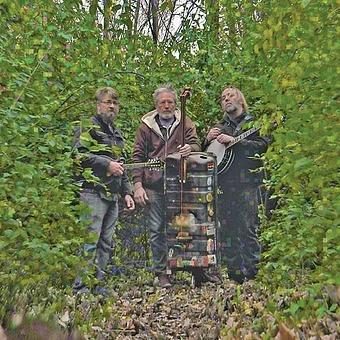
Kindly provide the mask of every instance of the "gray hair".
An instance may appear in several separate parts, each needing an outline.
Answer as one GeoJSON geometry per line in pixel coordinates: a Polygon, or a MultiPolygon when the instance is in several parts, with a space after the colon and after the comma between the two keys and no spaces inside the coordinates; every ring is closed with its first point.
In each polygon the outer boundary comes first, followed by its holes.
{"type": "Polygon", "coordinates": [[[177,96],[176,92],[173,87],[172,84],[165,84],[160,86],[154,91],[153,96],[154,102],[157,103],[158,96],[162,93],[170,93],[174,96],[175,102],[176,104],[177,100],[177,96]]]}
{"type": "Polygon", "coordinates": [[[95,94],[95,98],[99,103],[105,95],[108,95],[112,98],[110,99],[118,100],[118,93],[113,88],[109,87],[103,87],[98,89],[95,94]]]}

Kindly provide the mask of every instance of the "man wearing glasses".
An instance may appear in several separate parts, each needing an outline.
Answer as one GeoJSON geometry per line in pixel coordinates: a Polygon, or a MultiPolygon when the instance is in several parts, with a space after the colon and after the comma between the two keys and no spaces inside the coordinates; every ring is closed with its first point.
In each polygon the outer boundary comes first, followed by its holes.
{"type": "MultiPolygon", "coordinates": [[[[135,209],[131,188],[126,171],[124,169],[120,160],[124,146],[123,136],[120,130],[113,124],[119,112],[118,96],[115,90],[109,87],[98,89],[95,96],[97,112],[89,122],[82,122],[75,135],[75,147],[78,151],[77,156],[80,172],[77,179],[81,187],[80,200],[88,205],[90,212],[87,218],[92,222],[87,230],[95,235],[96,244],[85,244],[84,249],[86,253],[95,255],[96,277],[98,281],[104,281],[105,271],[111,256],[113,244],[112,240],[114,229],[118,216],[118,200],[119,196],[123,197],[127,209],[131,211],[135,209]]],[[[77,292],[86,289],[81,280],[77,279],[74,286],[74,291],[77,292]]],[[[94,289],[97,293],[105,295],[107,290],[99,285],[94,289]]]]}

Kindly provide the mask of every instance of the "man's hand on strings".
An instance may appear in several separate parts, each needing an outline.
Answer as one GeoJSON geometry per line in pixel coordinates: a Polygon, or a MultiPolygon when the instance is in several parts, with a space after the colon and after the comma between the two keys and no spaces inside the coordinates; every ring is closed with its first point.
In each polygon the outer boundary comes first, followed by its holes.
{"type": "Polygon", "coordinates": [[[124,170],[124,169],[121,162],[114,161],[110,161],[109,165],[107,169],[107,176],[111,176],[112,175],[117,176],[121,176],[123,174],[124,170]]]}
{"type": "Polygon", "coordinates": [[[189,144],[185,144],[184,146],[178,146],[179,151],[180,155],[184,157],[189,156],[189,155],[191,152],[191,148],[189,144]]]}
{"type": "Polygon", "coordinates": [[[220,134],[216,139],[219,143],[224,144],[228,144],[233,141],[234,141],[235,138],[229,135],[225,134],[220,134]]]}
{"type": "Polygon", "coordinates": [[[215,127],[216,128],[212,128],[209,132],[207,136],[207,141],[209,142],[213,140],[214,139],[215,139],[221,134],[221,130],[219,128],[215,127]]]}

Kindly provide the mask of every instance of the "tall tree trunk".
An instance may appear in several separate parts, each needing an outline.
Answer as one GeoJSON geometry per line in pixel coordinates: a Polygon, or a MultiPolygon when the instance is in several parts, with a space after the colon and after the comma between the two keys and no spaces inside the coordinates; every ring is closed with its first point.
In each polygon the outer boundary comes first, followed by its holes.
{"type": "Polygon", "coordinates": [[[98,20],[97,19],[97,14],[98,4],[98,0],[91,0],[90,2],[90,6],[89,10],[90,14],[94,17],[94,21],[98,20]]]}
{"type": "Polygon", "coordinates": [[[166,27],[165,35],[164,40],[165,42],[168,38],[168,36],[171,36],[171,31],[170,33],[172,21],[173,19],[176,6],[176,4],[177,0],[173,0],[173,6],[172,6],[170,15],[167,26],[166,27]]]}
{"type": "Polygon", "coordinates": [[[108,29],[109,31],[110,22],[112,15],[111,11],[112,5],[112,0],[104,0],[104,26],[103,35],[105,38],[109,38],[109,34],[108,29]]]}
{"type": "Polygon", "coordinates": [[[210,38],[214,41],[212,42],[217,42],[219,37],[220,23],[219,24],[220,6],[220,1],[218,0],[206,0],[205,4],[205,8],[207,17],[207,27],[210,33],[210,38]]]}
{"type": "Polygon", "coordinates": [[[159,28],[158,17],[158,12],[159,4],[158,0],[150,0],[149,4],[148,17],[150,27],[153,39],[154,44],[157,45],[158,43],[159,28]]]}
{"type": "Polygon", "coordinates": [[[141,0],[136,0],[136,6],[134,19],[133,36],[135,36],[136,38],[138,28],[138,24],[140,8],[141,0]]]}

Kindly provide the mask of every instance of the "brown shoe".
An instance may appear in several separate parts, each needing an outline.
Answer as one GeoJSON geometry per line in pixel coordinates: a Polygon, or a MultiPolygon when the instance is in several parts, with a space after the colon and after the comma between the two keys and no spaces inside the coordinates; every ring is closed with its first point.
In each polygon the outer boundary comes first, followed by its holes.
{"type": "Polygon", "coordinates": [[[155,280],[155,284],[161,288],[170,288],[172,286],[170,281],[168,275],[164,274],[162,274],[157,277],[158,280],[155,280]],[[159,282],[156,282],[157,281],[159,282]]]}

